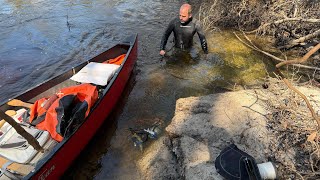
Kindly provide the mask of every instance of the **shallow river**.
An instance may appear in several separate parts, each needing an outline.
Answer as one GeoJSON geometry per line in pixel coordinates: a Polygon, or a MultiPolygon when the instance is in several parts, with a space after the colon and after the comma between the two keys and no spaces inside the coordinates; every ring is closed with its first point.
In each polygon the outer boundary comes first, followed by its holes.
{"type": "MultiPolygon", "coordinates": [[[[206,57],[201,50],[198,38],[194,37],[195,47],[191,53],[179,53],[175,56],[161,58],[158,54],[159,50],[160,39],[165,28],[171,19],[176,16],[181,3],[177,1],[155,0],[151,1],[131,0],[100,0],[92,1],[86,0],[70,1],[56,0],[52,1],[36,0],[0,0],[0,102],[18,94],[63,71],[105,50],[132,33],[139,33],[139,54],[136,67],[122,98],[114,112],[73,166],[65,173],[65,178],[128,179],[141,179],[141,174],[135,163],[141,157],[142,152],[133,146],[128,128],[135,128],[148,127],[156,121],[162,122],[163,127],[169,123],[174,114],[176,100],[183,97],[204,95],[234,89],[257,84],[256,80],[265,77],[271,66],[260,56],[244,46],[238,41],[231,32],[219,31],[207,34],[210,54],[206,57]]],[[[147,142],[144,148],[148,148],[151,142],[147,142]]]]}

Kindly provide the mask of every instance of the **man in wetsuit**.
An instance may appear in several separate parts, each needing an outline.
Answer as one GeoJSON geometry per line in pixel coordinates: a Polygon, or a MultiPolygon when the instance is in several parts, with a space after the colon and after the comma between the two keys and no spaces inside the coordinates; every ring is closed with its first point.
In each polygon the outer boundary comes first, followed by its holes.
{"type": "Polygon", "coordinates": [[[174,37],[175,47],[184,50],[190,49],[193,43],[193,37],[195,33],[197,33],[199,37],[203,51],[207,54],[208,52],[207,43],[203,32],[199,21],[192,18],[192,8],[190,4],[183,4],[180,9],[180,13],[178,18],[173,19],[168,26],[162,38],[160,48],[160,55],[164,56],[163,55],[167,52],[165,52],[165,47],[167,43],[167,41],[169,37],[172,32],[174,33],[174,37]]]}

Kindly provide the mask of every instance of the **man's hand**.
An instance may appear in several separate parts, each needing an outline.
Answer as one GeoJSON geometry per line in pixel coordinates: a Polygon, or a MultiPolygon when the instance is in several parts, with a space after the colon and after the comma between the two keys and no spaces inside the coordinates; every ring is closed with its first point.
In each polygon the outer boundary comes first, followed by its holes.
{"type": "Polygon", "coordinates": [[[166,52],[163,50],[161,50],[159,54],[163,56],[164,56],[166,52]]]}

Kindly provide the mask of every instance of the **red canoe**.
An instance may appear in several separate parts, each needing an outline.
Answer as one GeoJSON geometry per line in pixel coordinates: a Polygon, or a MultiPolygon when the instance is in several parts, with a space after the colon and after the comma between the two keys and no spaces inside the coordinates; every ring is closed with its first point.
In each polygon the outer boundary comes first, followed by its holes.
{"type": "MultiPolygon", "coordinates": [[[[39,132],[33,135],[45,150],[44,153],[36,151],[33,147],[26,143],[22,146],[25,150],[18,148],[12,146],[11,140],[5,140],[9,134],[1,131],[11,131],[7,122],[3,127],[0,127],[0,167],[7,170],[0,174],[0,179],[5,178],[42,179],[59,179],[89,142],[96,132],[106,119],[118,101],[134,67],[137,57],[137,35],[133,35],[125,39],[125,40],[93,58],[37,86],[18,96],[10,98],[17,100],[21,104],[11,104],[9,102],[3,102],[0,108],[1,114],[10,110],[14,110],[16,115],[10,116],[18,122],[23,119],[21,123],[24,129],[29,132],[25,124],[30,123],[27,114],[34,110],[37,101],[42,98],[48,97],[55,93],[59,94],[59,90],[73,86],[77,86],[85,83],[90,86],[92,85],[97,88],[97,97],[85,117],[69,135],[63,137],[61,141],[55,139],[50,131],[41,131],[42,134],[47,134],[49,140],[39,138],[39,132]],[[105,64],[110,64],[118,67],[109,79],[98,78],[95,74],[101,71],[95,69],[92,73],[94,77],[92,82],[83,77],[74,77],[93,64],[103,68],[105,64]],[[25,153],[31,158],[16,154],[22,154],[25,153]],[[101,80],[108,84],[98,84],[101,80]]],[[[59,103],[54,100],[51,106],[59,103]]],[[[49,109],[44,119],[47,120],[49,109]]]]}

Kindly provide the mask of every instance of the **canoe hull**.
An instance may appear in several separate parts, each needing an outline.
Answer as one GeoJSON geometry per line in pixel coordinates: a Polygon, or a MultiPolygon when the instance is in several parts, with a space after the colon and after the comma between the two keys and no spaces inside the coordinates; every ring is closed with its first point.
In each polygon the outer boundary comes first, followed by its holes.
{"type": "Polygon", "coordinates": [[[137,36],[135,36],[133,41],[131,37],[131,41],[132,44],[127,55],[126,59],[117,76],[106,89],[105,95],[99,100],[98,104],[92,111],[89,115],[84,123],[79,127],[74,134],[67,139],[63,141],[56,147],[54,149],[52,153],[40,167],[34,172],[28,175],[25,179],[59,179],[85,147],[92,138],[96,132],[107,118],[121,96],[122,93],[130,76],[137,58],[137,36]]]}

